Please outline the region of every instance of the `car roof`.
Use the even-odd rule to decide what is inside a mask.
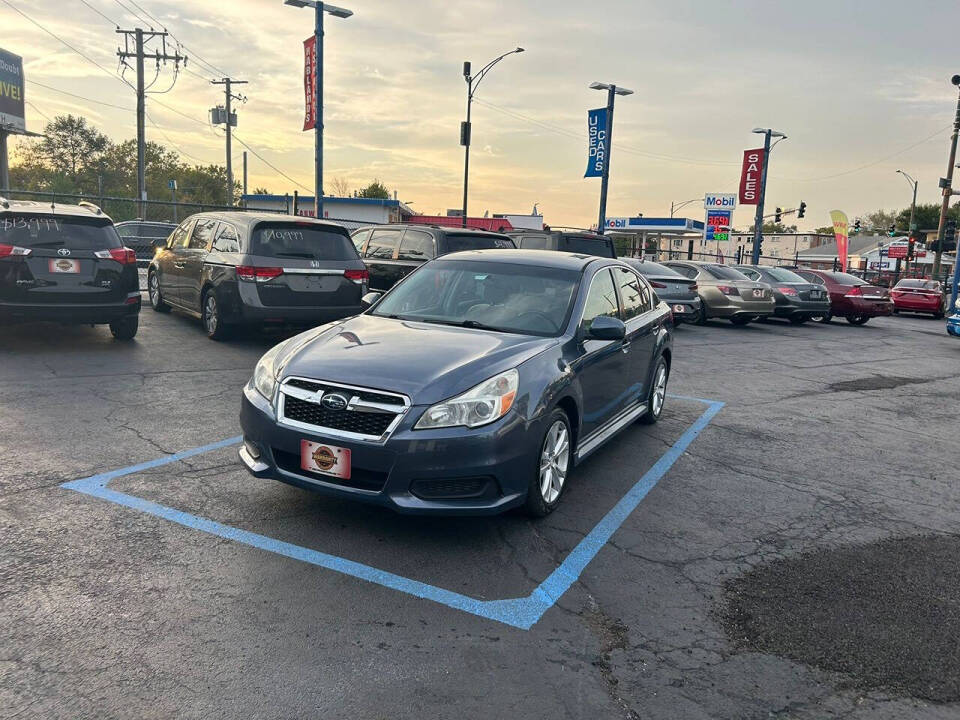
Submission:
[[[606,258],[590,255],[549,250],[495,249],[461,251],[442,256],[433,262],[440,262],[450,260],[460,260],[494,262],[501,262],[519,265],[534,265],[542,267],[576,270],[582,270],[591,262],[602,260],[613,262],[614,258]]]
[[[177,227],[176,223],[164,221],[153,221],[138,219],[130,219],[132,220],[127,220],[116,223],[116,227],[127,225],[159,225],[169,227]]]
[[[388,224],[370,225],[364,225],[353,230],[350,234],[363,230],[390,229],[414,229],[430,231],[439,231],[445,233],[454,233],[460,235],[472,235],[480,237],[487,237],[491,236],[501,238],[507,235],[506,231],[504,233],[473,228],[468,228],[418,223],[386,223]]]
[[[112,219],[97,206],[92,204],[64,204],[25,200],[19,200],[0,198],[0,214],[21,213],[26,213],[38,215],[61,216],[94,218],[103,219],[112,222]]]
[[[324,220],[317,220],[308,216],[296,216],[278,213],[251,211],[228,211],[216,211],[197,213],[191,216],[187,220],[199,217],[226,221],[249,228],[254,224],[265,221],[294,224],[299,223],[307,223],[331,229],[346,230],[341,224]]]

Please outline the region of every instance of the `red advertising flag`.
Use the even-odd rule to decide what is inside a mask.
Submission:
[[[315,92],[316,85],[315,81],[316,75],[316,36],[311,36],[304,41],[304,78],[305,110],[304,131],[315,128],[316,120],[315,113],[316,109]]]
[[[757,205],[759,201],[761,181],[764,161],[764,150],[761,148],[744,151],[739,189],[739,204],[744,205]]]

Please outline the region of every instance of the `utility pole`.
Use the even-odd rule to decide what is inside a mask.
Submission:
[[[144,82],[145,43],[159,37],[162,43],[162,50],[157,50],[149,56],[156,61],[158,76],[161,62],[173,61],[177,68],[182,60],[185,66],[188,58],[176,52],[170,55],[167,51],[166,40],[168,33],[164,31],[144,30],[140,28],[132,30],[122,30],[118,28],[115,33],[124,35],[124,50],[117,49],[117,54],[123,64],[128,57],[136,59],[137,125],[137,174],[139,217],[146,218],[145,153],[145,96],[147,89]]]
[[[937,238],[938,242],[932,270],[932,276],[935,280],[939,274],[943,250],[944,234],[946,219],[949,208],[949,203],[952,193],[952,180],[956,156],[958,137],[960,130],[960,96],[958,96],[957,108],[951,138],[951,144],[946,178],[940,179],[943,197],[939,221]],[[951,81],[953,85],[960,87],[960,74],[952,76]],[[960,253],[955,253],[955,258]]]
[[[248,168],[248,154],[246,150],[244,150],[242,155],[243,161],[243,182],[242,180],[243,195],[246,195],[248,191],[248,182],[247,184],[248,176],[247,172]]]
[[[223,85],[225,93],[225,115],[224,120],[226,136],[226,163],[227,185],[226,205],[233,206],[233,194],[234,188],[232,166],[232,128],[237,125],[236,114],[232,112],[232,100],[236,99],[242,102],[246,101],[245,96],[235,95],[231,92],[232,85],[247,84],[247,81],[235,80],[228,77],[221,80],[214,80],[210,82],[215,85]],[[246,156],[244,153],[244,161]]]
[[[762,245],[763,214],[768,168],[770,159],[771,137],[775,136],[781,139],[786,139],[785,134],[769,128],[755,128],[752,132],[764,135],[764,155],[759,194],[756,213],[751,261],[753,265],[759,265]]]

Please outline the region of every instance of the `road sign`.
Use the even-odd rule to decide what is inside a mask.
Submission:
[[[908,254],[908,247],[905,243],[904,245],[890,245],[886,251],[886,255],[891,258],[906,258]]]

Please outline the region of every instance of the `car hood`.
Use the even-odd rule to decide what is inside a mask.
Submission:
[[[408,394],[414,404],[433,404],[465,391],[490,377],[520,364],[557,343],[557,339],[455,327],[367,315],[360,315],[327,327],[302,345],[285,360],[281,378],[297,376]]]

